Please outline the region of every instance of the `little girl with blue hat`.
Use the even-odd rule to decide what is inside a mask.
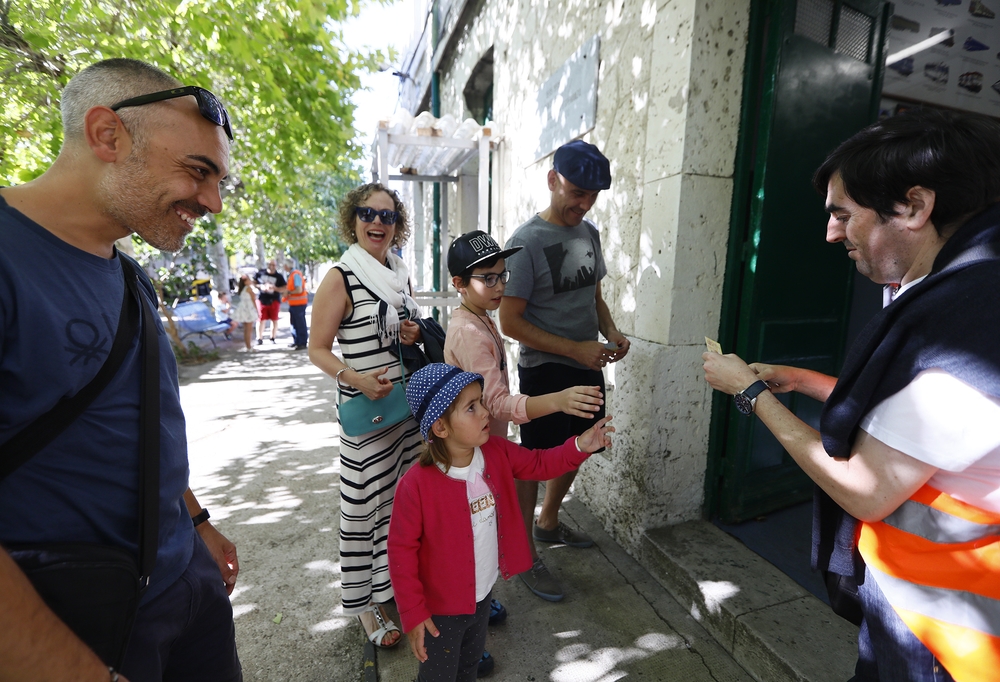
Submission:
[[[414,373],[408,382],[405,395],[426,443],[417,466],[412,466],[398,482],[388,537],[389,570],[403,629],[420,664],[418,678],[423,682],[473,682],[485,645],[492,588],[498,576],[508,579],[531,568],[532,560],[513,479],[548,480],[579,467],[594,451],[611,446],[609,416],[597,421],[589,430],[553,449],[531,450],[489,433],[489,412],[482,403],[483,376],[442,363],[433,363]]]

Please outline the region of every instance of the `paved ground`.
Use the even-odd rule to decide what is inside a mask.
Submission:
[[[334,383],[311,365],[305,352],[290,351],[286,314],[277,345],[266,342],[258,353],[239,353],[242,342],[222,342],[219,361],[181,368],[181,397],[187,417],[193,488],[219,529],[238,544],[241,565],[240,579],[233,597],[239,647],[247,682],[297,680],[360,682],[364,677],[364,635],[356,619],[343,616],[340,606],[340,572],[337,548],[339,481]],[[611,682],[621,679],[696,682],[748,681],[752,678],[633,560],[607,536],[581,503],[570,500],[565,507],[568,520],[596,537],[597,547],[584,550],[548,546],[542,556],[568,589],[565,601],[554,605],[532,596],[517,578],[495,589],[511,614],[506,623],[491,631],[488,646],[499,662],[491,679],[530,682]],[[415,661],[404,643],[392,650],[378,651],[375,671],[383,682],[409,682],[415,678]]]
[[[181,367],[181,397],[188,423],[192,486],[202,504],[210,509],[215,525],[237,544],[241,565],[239,580],[232,599],[236,616],[238,643],[247,682],[289,680],[361,680],[364,635],[354,619],[340,614],[339,592],[340,578],[336,538],[339,504],[339,481],[333,384],[309,363],[306,353],[288,348],[287,316],[277,344],[264,343],[260,351],[248,354],[235,351],[243,342],[222,342],[219,362]]]

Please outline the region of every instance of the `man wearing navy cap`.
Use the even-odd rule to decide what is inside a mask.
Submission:
[[[532,397],[580,385],[604,387],[603,367],[626,356],[630,343],[617,329],[602,295],[600,282],[606,273],[598,229],[584,217],[594,204],[600,191],[611,187],[610,162],[595,146],[577,139],[557,148],[546,180],[551,193],[549,206],[516,229],[505,248],[524,247],[505,261],[511,275],[499,310],[503,332],[521,343],[518,370],[521,392]],[[517,481],[519,500],[532,543],[533,569],[520,575],[535,595],[552,602],[563,599],[563,592],[538,555],[535,542],[559,543],[574,547],[590,547],[593,543],[589,537],[560,523],[558,516],[560,506],[575,477],[574,471],[547,482],[544,501],[537,523],[532,523],[538,485],[535,481]],[[521,443],[528,448],[550,448],[584,431],[605,413],[603,408],[589,419],[557,413],[521,425]],[[608,342],[598,340],[599,332]]]

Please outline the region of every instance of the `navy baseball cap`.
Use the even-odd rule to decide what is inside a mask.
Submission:
[[[570,182],[580,188],[589,191],[610,189],[611,183],[610,161],[599,151],[597,147],[581,140],[574,140],[559,147],[554,154],[553,165],[554,170],[563,176]]]
[[[419,424],[422,436],[426,441],[432,426],[447,410],[466,386],[476,381],[483,385],[485,379],[479,374],[464,371],[457,367],[443,363],[431,363],[420,369],[411,376],[405,389],[407,401],[414,417]]]
[[[506,258],[524,248],[519,246],[503,250],[491,236],[480,230],[476,230],[463,234],[454,240],[449,248],[447,259],[448,270],[452,276],[460,276],[471,270],[479,264],[494,257],[501,258]]]

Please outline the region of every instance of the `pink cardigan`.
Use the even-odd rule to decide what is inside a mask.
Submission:
[[[508,422],[519,424],[529,421],[526,412],[527,395],[510,393],[507,374],[499,368],[502,350],[497,347],[497,342],[485,325],[503,341],[492,319],[479,318],[463,308],[455,308],[452,313],[443,350],[445,361],[466,371],[478,373],[484,377],[484,403],[491,416],[490,420],[491,434],[503,437],[507,435]]]
[[[414,464],[400,480],[396,489],[387,542],[390,576],[404,632],[408,632],[434,614],[441,615],[473,614],[476,606],[475,563],[472,525],[465,482],[447,477],[437,466]],[[532,561],[526,533],[515,490],[514,479],[549,480],[579,467],[590,455],[577,449],[574,438],[568,439],[562,446],[543,450],[530,450],[500,437],[492,436],[482,448],[485,462],[484,477],[496,500],[500,574],[506,579],[531,568]]]

